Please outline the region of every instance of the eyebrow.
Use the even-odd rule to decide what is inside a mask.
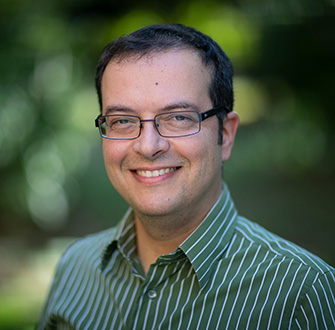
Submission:
[[[173,103],[164,107],[162,110],[165,111],[169,111],[179,109],[184,109],[199,110],[199,107],[193,103],[187,102],[180,102],[176,103]]]
[[[123,112],[127,113],[131,112],[135,112],[135,110],[128,107],[122,106],[114,105],[112,106],[107,106],[105,110],[105,115],[113,114],[115,112]]]
[[[159,110],[160,112],[177,110],[180,109],[189,109],[198,111],[199,107],[193,103],[184,101],[180,102],[174,103],[172,103],[165,106]],[[107,115],[112,114],[116,112],[131,113],[135,113],[136,111],[135,109],[120,105],[110,105],[105,108],[105,115]]]

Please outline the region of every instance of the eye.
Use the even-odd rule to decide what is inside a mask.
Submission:
[[[112,123],[114,124],[128,124],[129,123],[129,119],[121,118],[123,119],[116,120]]]
[[[196,121],[196,119],[192,113],[191,112],[189,113],[172,113],[166,116],[163,116],[162,119],[168,122],[175,122]]]
[[[173,116],[172,119],[174,119],[178,121],[188,120],[192,119],[184,115],[175,115],[177,116]]]
[[[122,125],[133,124],[137,122],[138,121],[134,118],[130,117],[114,116],[109,116],[111,117],[107,117],[106,120],[107,125],[111,126],[120,125],[120,126]]]

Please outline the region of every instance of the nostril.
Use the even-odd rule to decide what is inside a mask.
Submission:
[[[159,155],[162,151],[160,150],[156,152],[152,155],[153,158]]]

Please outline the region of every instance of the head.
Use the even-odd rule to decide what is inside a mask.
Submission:
[[[148,27],[121,38],[108,45],[103,52],[98,65],[97,86],[103,116],[113,115],[115,127],[127,128],[132,119],[128,116],[135,116],[142,121],[140,135],[133,139],[102,139],[102,145],[107,174],[113,186],[134,210],[135,218],[149,230],[154,227],[160,231],[164,228],[172,233],[176,230],[186,231],[201,221],[219,197],[221,192],[222,163],[229,159],[238,123],[238,115],[231,111],[220,122],[213,116],[202,122],[198,133],[180,137],[172,138],[161,136],[152,119],[159,115],[167,115],[167,120],[176,121],[187,125],[188,118],[176,115],[182,109],[204,113],[212,107],[225,107],[231,110],[233,101],[231,84],[232,76],[231,64],[220,48],[212,40],[193,29],[178,25]],[[217,143],[220,123],[222,134],[222,143]]]
[[[100,108],[102,108],[102,101],[101,84],[103,75],[108,64],[112,61],[116,61],[121,62],[128,58],[140,58],[147,55],[172,50],[190,50],[196,52],[200,57],[204,65],[209,69],[211,76],[211,81],[208,92],[213,107],[224,106],[228,111],[232,111],[234,102],[232,78],[233,74],[232,64],[227,56],[217,43],[208,36],[196,30],[196,29],[179,24],[170,24],[168,25],[154,25],[143,28],[128,35],[123,36],[107,45],[104,49],[98,63],[96,75],[96,86]],[[219,144],[222,144],[223,119],[224,115],[222,112],[217,114],[219,122]]]

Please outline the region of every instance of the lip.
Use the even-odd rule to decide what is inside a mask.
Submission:
[[[168,168],[164,168],[152,170],[136,170],[136,174],[142,177],[146,177],[147,178],[163,176],[165,174],[173,172],[177,170],[177,167],[166,167]]]
[[[151,169],[146,168],[140,169],[136,169],[131,171],[136,178],[140,181],[142,182],[153,183],[155,182],[164,180],[171,176],[177,171],[181,168],[179,167],[163,167],[159,168]]]

